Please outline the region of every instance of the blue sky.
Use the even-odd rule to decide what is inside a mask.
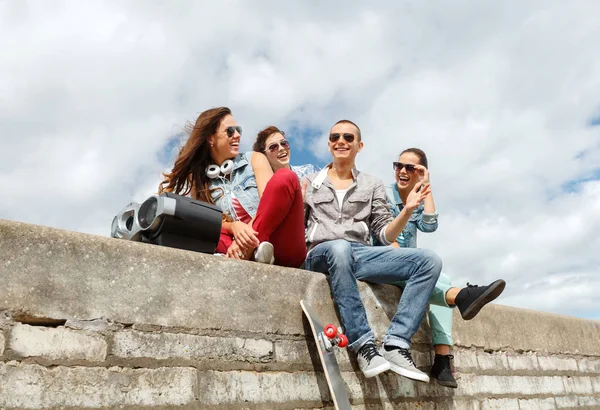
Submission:
[[[576,179],[570,180],[563,184],[563,191],[568,192],[575,192],[581,188],[586,183],[600,180],[600,167],[593,170],[587,175],[582,176]]]
[[[600,113],[590,118],[589,122],[588,120],[588,125],[591,127],[595,127],[600,126]]]
[[[567,181],[562,185],[562,190],[567,193],[576,191],[582,188],[585,183],[600,180],[600,162],[597,166],[590,169],[584,174],[579,175],[578,177]],[[597,146],[600,146],[600,114],[597,114],[590,117],[586,122],[585,127],[597,132]],[[574,159],[584,161],[589,154],[595,152],[593,150],[578,152]]]
[[[324,142],[319,140],[318,138],[328,134],[329,130],[307,127],[303,127],[300,125],[292,125],[287,127],[286,136],[291,144],[291,165],[297,165],[312,164],[322,168],[329,162],[327,156],[318,158],[315,154],[314,150],[309,149],[315,144],[327,144]]]

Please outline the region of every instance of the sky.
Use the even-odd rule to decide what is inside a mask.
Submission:
[[[292,165],[328,163],[326,135],[337,119],[351,119],[361,127],[365,147],[358,157],[356,166],[388,183],[393,181],[392,163],[404,148],[419,147],[428,154],[434,196],[440,215],[438,232],[419,235],[419,246],[434,249],[444,260],[444,269],[458,286],[504,278],[509,285],[497,303],[600,320],[600,103],[599,2],[595,0],[501,2],[486,0],[429,1],[381,1],[369,5],[362,1],[218,1],[0,0],[0,183],[9,189],[0,202],[0,218],[107,236],[112,219],[130,200],[141,201],[156,192],[162,171],[168,170],[186,137],[183,126],[208,108],[228,105],[244,130],[242,149],[249,150],[258,130],[272,124],[284,129],[292,144]]]

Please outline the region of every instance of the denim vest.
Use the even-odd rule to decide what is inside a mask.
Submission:
[[[232,197],[235,196],[239,201],[242,206],[251,217],[255,217],[259,202],[259,198],[255,175],[251,163],[252,152],[246,152],[238,155],[232,159],[234,163],[233,169],[229,179],[222,177],[222,176],[211,180],[209,187],[212,199],[217,206],[227,215],[233,220],[238,220],[232,205]]]
[[[418,230],[425,232],[434,232],[438,226],[438,212],[431,214],[424,213],[424,204],[422,203],[412,213],[405,227],[396,240],[400,247],[417,248],[417,234]],[[393,183],[386,186],[386,198],[391,211],[394,217],[398,216],[404,207],[396,184]]]

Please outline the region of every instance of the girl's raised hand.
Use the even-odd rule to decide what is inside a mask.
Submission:
[[[413,188],[409,194],[406,201],[405,207],[412,211],[418,207],[423,201],[431,191],[430,184],[424,184],[419,181]]]
[[[427,168],[422,165],[415,165],[416,170],[419,174],[419,181],[424,184],[429,184],[430,182],[430,174]]]

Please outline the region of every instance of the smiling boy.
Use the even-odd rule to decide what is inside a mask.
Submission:
[[[429,185],[417,186],[408,197],[405,208],[394,219],[387,205],[384,185],[378,179],[356,170],[355,157],[363,148],[360,130],[357,125],[348,120],[340,120],[330,130],[328,147],[334,161],[318,173],[308,176],[305,184],[305,222],[307,229],[307,240],[310,250],[305,263],[307,269],[328,274],[334,300],[338,307],[349,341],[349,349],[357,354],[359,367],[368,378],[390,369],[399,374],[412,379],[427,382],[429,377],[417,368],[409,351],[411,339],[421,323],[428,306],[429,298],[442,268],[442,261],[432,250],[369,246],[371,232],[384,244],[391,244],[402,231],[413,210],[417,208],[429,192]],[[407,283],[380,350],[376,346],[374,334],[370,328],[357,286],[357,280],[386,284],[405,280]]]

